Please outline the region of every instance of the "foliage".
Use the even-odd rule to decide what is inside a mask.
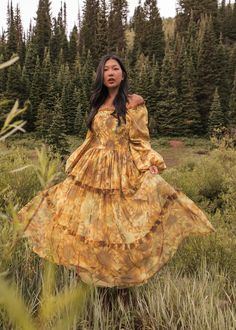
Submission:
[[[0,277],[0,306],[2,305],[7,312],[10,322],[18,328],[21,328],[27,330],[34,330],[41,328],[58,330],[67,328],[73,325],[82,308],[90,288],[80,285],[72,287],[66,287],[60,292],[54,295],[55,277],[55,266],[47,262],[45,265],[45,269],[43,274],[42,287],[42,292],[40,298],[41,302],[38,308],[38,315],[33,318],[22,296],[18,293],[18,289],[16,285],[7,281]],[[11,309],[14,303],[15,308]]]
[[[58,322],[63,320],[68,321],[69,315],[73,315],[73,326],[79,328],[85,327],[92,329],[99,327],[103,329],[120,326],[132,329],[139,327],[152,327],[158,325],[163,328],[177,326],[193,329],[204,328],[207,323],[211,328],[215,328],[219,325],[226,329],[235,327],[234,319],[235,283],[236,269],[235,238],[236,231],[235,222],[236,174],[235,170],[236,156],[236,151],[230,148],[226,150],[220,149],[213,149],[209,155],[194,160],[189,160],[176,168],[168,169],[163,173],[163,177],[176,188],[180,189],[196,202],[204,211],[216,229],[216,233],[206,237],[188,237],[170,262],[144,286],[123,290],[104,288],[95,288],[87,298],[81,310],[76,310],[81,306],[76,300],[81,295],[70,297],[76,302],[71,304],[72,309],[66,311],[61,303],[57,307],[57,294],[64,301],[67,290],[77,291],[75,272],[59,265],[49,277],[55,285],[47,284],[44,270],[47,265],[32,252],[30,246],[25,240],[19,238],[15,241],[13,226],[11,206],[4,202],[5,216],[0,215],[0,254],[4,257],[0,268],[1,278],[6,278],[0,288],[9,290],[8,303],[12,294],[16,300],[21,296],[18,305],[19,309],[23,301],[27,308],[24,314],[20,313],[20,318],[23,314],[35,326],[43,317],[49,328],[56,328]],[[35,194],[34,187],[41,189],[49,181],[53,184],[64,177],[59,176],[60,170],[44,152],[34,162],[38,169],[36,173],[32,166],[24,167],[30,161],[25,158],[26,151],[22,148],[17,151],[13,148],[5,157],[0,170],[8,165],[13,177],[5,176],[5,186],[8,182],[16,193],[11,199],[13,206],[17,200],[21,206]],[[14,322],[23,322],[22,318],[17,321],[17,308],[15,314],[9,315],[1,302],[0,315],[0,326],[7,328],[13,327]],[[18,185],[21,189],[15,189],[14,182],[18,181],[17,177],[24,174]],[[9,280],[13,278],[17,286],[8,286]],[[48,294],[43,303],[42,286]],[[22,194],[27,200],[19,199]],[[13,169],[21,167],[21,172]],[[59,158],[55,163],[60,164]],[[4,198],[4,191],[0,198]],[[41,305],[44,310],[40,312]],[[56,176],[53,180],[53,172]],[[62,327],[66,328],[65,322]],[[159,299],[154,298],[158,295]]]
[[[0,185],[2,189],[1,193],[4,201],[4,195],[7,194],[8,186],[12,188],[17,187],[19,172],[28,172],[27,179],[21,182],[21,186],[15,190],[15,195],[8,197],[2,207],[3,212],[0,213],[0,226],[1,230],[0,245],[0,249],[2,257],[0,263],[0,269],[2,277],[0,279],[0,315],[3,315],[3,311],[7,312],[10,324],[12,324],[23,329],[32,329],[45,328],[64,329],[74,323],[80,312],[85,300],[89,287],[78,286],[74,285],[70,287],[66,286],[58,292],[55,292],[56,282],[56,273],[55,265],[45,263],[45,270],[43,274],[42,287],[40,298],[41,303],[37,308],[37,314],[34,318],[22,296],[18,291],[18,287],[11,281],[3,279],[5,276],[12,277],[14,274],[13,269],[17,265],[13,263],[18,259],[25,258],[25,254],[19,254],[21,250],[25,250],[23,239],[23,227],[17,216],[17,206],[16,201],[20,201],[22,195],[19,188],[26,188],[30,183],[29,179],[32,167],[33,168],[41,188],[44,189],[55,183],[60,174],[59,168],[60,162],[57,158],[51,159],[43,145],[41,150],[36,149],[37,153],[37,162],[25,165],[9,171],[8,160],[11,156],[15,166],[17,162],[25,162],[24,156],[20,153],[14,153],[6,155],[5,162],[1,163],[8,175]],[[17,306],[12,313],[11,307],[15,302]],[[18,158],[14,155],[21,155]],[[19,265],[23,265],[20,261]],[[0,317],[0,324],[2,323]]]
[[[24,131],[23,127],[25,123],[23,120],[19,120],[14,122],[13,121],[18,115],[24,112],[27,108],[26,105],[23,109],[19,109],[19,103],[17,99],[13,107],[7,116],[3,125],[4,126],[0,128],[0,141],[6,140],[5,139],[16,131],[19,130]],[[17,56],[4,63],[0,64],[0,70],[1,70],[15,63],[19,58]],[[3,105],[4,101],[5,100],[1,101],[0,106]]]
[[[217,148],[222,149],[235,148],[236,146],[236,132],[234,128],[227,128],[223,126],[224,127],[220,126],[222,127],[214,128],[213,130],[210,137],[210,140],[213,146]]]
[[[208,125],[214,93],[217,87],[223,115],[224,126],[230,126],[235,116],[235,98],[234,77],[236,68],[235,53],[235,23],[236,3],[226,5],[224,1],[218,5],[216,0],[195,2],[191,0],[180,1],[176,17],[170,22],[161,18],[156,0],[146,0],[143,5],[139,4],[135,9],[133,17],[127,23],[127,1],[85,1],[82,16],[79,15],[79,26],[74,26],[72,32],[67,34],[66,6],[62,4],[57,17],[52,17],[50,11],[51,5],[49,0],[39,0],[35,26],[30,26],[28,36],[24,39],[22,31],[21,18],[19,7],[14,11],[12,4],[8,9],[7,35],[3,33],[0,42],[1,62],[13,53],[17,52],[20,58],[19,65],[8,69],[5,73],[0,75],[0,91],[4,99],[19,98],[20,107],[27,101],[28,111],[21,116],[26,122],[27,132],[40,134],[40,124],[37,119],[43,114],[41,103],[45,104],[45,110],[50,118],[47,122],[52,123],[53,111],[57,97],[61,99],[63,116],[65,120],[65,135],[83,134],[86,129],[84,121],[85,115],[90,109],[89,101],[96,68],[102,55],[109,52],[114,52],[122,58],[128,71],[130,86],[130,93],[140,93],[145,99],[149,112],[149,125],[151,135],[208,136],[211,129]],[[166,69],[167,65],[165,56],[171,49],[173,64],[171,71]],[[161,117],[165,118],[166,114],[171,117],[166,125]],[[49,126],[43,134],[50,135]],[[75,125],[75,118],[79,125]]]

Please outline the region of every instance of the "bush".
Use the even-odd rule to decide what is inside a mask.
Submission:
[[[38,180],[34,170],[30,167],[26,168],[26,169],[19,172],[11,173],[10,171],[14,170],[21,167],[28,165],[30,162],[25,149],[20,147],[15,147],[13,146],[1,156],[0,169],[1,176],[0,177],[0,190],[1,194],[0,203],[0,210],[5,208],[6,204],[11,200],[17,203],[23,204],[27,202],[40,188]]]

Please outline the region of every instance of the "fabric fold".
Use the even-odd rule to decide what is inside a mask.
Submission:
[[[79,160],[80,158],[90,146],[94,136],[93,132],[89,129],[88,128],[84,142],[70,155],[66,162],[65,169],[65,171],[68,175]]]
[[[136,167],[129,151],[122,150],[113,149],[115,150],[93,146],[82,154],[79,162],[75,164],[69,176],[72,177],[76,184],[89,190],[103,193],[124,195],[131,196],[138,190],[142,182],[143,176]]]
[[[159,171],[162,171],[167,168],[163,158],[159,153],[152,149],[150,142],[150,137],[148,127],[148,112],[145,104],[143,104],[134,109],[129,109],[129,112],[131,120],[129,132],[130,149],[135,163],[137,167],[140,171],[144,171],[148,170],[150,166],[154,165],[158,167]]]

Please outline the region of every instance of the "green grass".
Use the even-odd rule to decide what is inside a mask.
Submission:
[[[55,318],[50,317],[50,304],[46,305],[44,312],[48,319],[40,327],[44,329],[105,329],[125,329],[129,330],[158,329],[215,330],[228,329],[232,330],[236,328],[236,288],[235,284],[236,272],[236,229],[235,214],[236,186],[236,150],[221,150],[213,149],[209,141],[202,139],[177,138],[184,142],[183,146],[174,148],[169,145],[170,138],[152,139],[152,147],[162,154],[167,164],[167,168],[162,175],[168,182],[185,193],[203,209],[216,229],[216,233],[203,237],[188,237],[165,267],[151,278],[144,286],[127,289],[94,288],[89,294],[79,312],[76,308],[76,303],[71,297],[71,310],[65,310]],[[21,325],[37,322],[43,300],[42,291],[45,286],[44,261],[31,251],[29,243],[26,239],[16,239],[13,224],[10,220],[11,211],[9,200],[20,209],[42,187],[32,166],[13,174],[9,170],[24,166],[32,161],[36,166],[38,161],[34,146],[39,147],[41,142],[34,140],[33,136],[8,138],[8,146],[0,143],[0,173],[4,173],[0,178],[0,278],[15,283],[15,288],[26,306],[26,310],[24,314],[6,307],[7,300],[9,306],[14,305],[14,298],[9,294],[8,299],[3,300],[4,285],[0,286],[0,329],[25,329]],[[61,266],[56,266],[55,281],[48,291],[55,296],[63,293],[65,288],[78,288],[79,284],[74,271]],[[82,139],[72,136],[68,137],[72,151],[81,143]],[[62,167],[59,180],[65,178]]]

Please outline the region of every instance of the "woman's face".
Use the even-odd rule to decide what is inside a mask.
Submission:
[[[115,88],[119,87],[120,84],[124,77],[123,76],[123,72],[118,62],[114,59],[110,59],[106,61],[104,67],[104,73],[103,84],[108,88]]]

